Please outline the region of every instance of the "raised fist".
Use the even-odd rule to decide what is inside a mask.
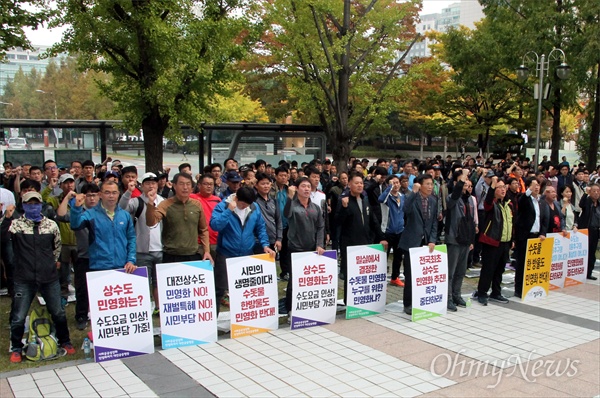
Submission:
[[[288,189],[288,197],[292,199],[293,199],[294,196],[297,190],[297,187],[295,186],[289,186]]]
[[[75,205],[78,207],[84,206],[83,205],[85,201],[85,194],[77,194],[76,197]]]

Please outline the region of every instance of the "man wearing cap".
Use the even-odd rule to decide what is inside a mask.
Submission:
[[[241,186],[242,177],[238,173],[237,171],[229,171],[224,174],[226,185],[227,183],[227,189],[220,194],[220,200],[224,200],[232,194],[237,192],[237,191]]]
[[[66,305],[69,294],[69,282],[71,265],[76,263],[77,259],[77,244],[74,232],[71,230],[69,222],[58,221],[58,225],[60,230],[62,240],[61,261],[62,266],[59,271],[61,290],[61,301],[63,305]],[[75,185],[75,178],[70,174],[62,174],[58,180],[58,186],[62,192],[59,196],[52,196],[51,194],[55,187],[54,179],[51,179],[50,183],[46,188],[42,190],[41,195],[44,201],[56,211],[65,197],[69,195],[70,192],[74,191]]]
[[[76,352],[71,342],[64,309],[61,304],[60,287],[57,269],[60,268],[61,236],[59,228],[55,222],[43,216],[41,212],[42,206],[42,196],[37,192],[28,192],[23,195],[24,216],[12,221],[9,231],[12,236],[15,257],[14,294],[10,317],[11,339],[11,351],[10,362],[17,363],[22,361],[23,338],[26,316],[37,292],[41,293],[55,325],[58,342],[70,356]],[[15,206],[10,206],[6,212],[6,216],[11,216]]]
[[[76,303],[75,308],[75,318],[78,330],[83,330],[87,327],[89,307],[89,301],[87,288],[86,275],[89,270],[89,232],[87,228],[74,231],[77,242],[77,260],[74,266],[74,282]],[[84,184],[82,188],[81,194],[85,196],[83,211],[85,211],[93,208],[98,204],[100,188],[95,184]],[[56,212],[58,221],[70,222],[70,208],[75,205],[76,192],[70,191],[64,198]]]
[[[130,182],[128,189],[122,196],[119,202],[119,206],[124,210],[128,211],[134,221],[134,226],[136,234],[136,250],[137,266],[146,266],[148,269],[150,287],[154,300],[156,308],[159,308],[156,274],[156,265],[162,262],[163,257],[162,252],[162,221],[152,227],[146,226],[146,218],[147,204],[151,202],[154,206],[158,206],[165,199],[158,195],[158,177],[153,173],[147,172],[142,177],[142,195],[136,198],[132,198],[132,194],[137,187],[137,182]]]
[[[119,182],[120,177],[118,173],[111,171],[109,171],[105,173],[102,179],[102,182],[111,181],[113,181],[117,183]]]

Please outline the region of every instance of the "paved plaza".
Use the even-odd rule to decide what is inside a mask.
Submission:
[[[284,322],[273,332],[231,340],[229,333],[221,334],[217,343],[169,350],[157,350],[154,354],[97,364],[84,361],[48,363],[39,368],[0,373],[0,397],[189,397],[395,397],[431,396],[437,397],[600,397],[600,283],[588,280],[586,284],[551,292],[548,298],[525,304],[512,298],[509,304],[494,304],[484,307],[474,301],[470,309],[459,308],[458,312],[414,323],[402,311],[401,288],[388,285],[386,313],[366,318],[347,320],[341,306],[335,324],[294,331]],[[465,279],[463,291],[465,300],[476,286],[478,268]],[[513,272],[505,272],[503,295],[512,296]],[[165,155],[165,166],[176,167],[182,155]],[[142,169],[143,159],[121,156]],[[197,158],[189,157],[197,171]]]
[[[159,350],[154,354],[98,364],[82,361],[64,362],[39,368],[0,374],[0,392],[2,397],[180,397],[393,397],[437,396],[460,397],[600,397],[600,284],[593,282],[552,292],[548,298],[534,303],[523,303],[512,298],[510,304],[494,304],[484,307],[475,302],[472,307],[441,317],[414,323],[402,312],[400,288],[388,286],[388,303],[385,314],[346,321],[344,311],[340,311],[334,325],[292,331],[286,323],[273,332],[232,340],[227,333],[221,335],[216,343],[169,350]],[[510,291],[511,272],[505,276],[506,294]],[[466,278],[465,295],[470,286]]]

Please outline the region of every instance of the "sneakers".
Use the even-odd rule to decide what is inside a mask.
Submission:
[[[77,318],[76,321],[77,325],[77,329],[80,330],[84,330],[87,326],[87,320],[83,318]]]
[[[13,351],[10,356],[10,362],[13,363],[18,363],[22,362],[22,356],[21,352]]]
[[[466,303],[462,297],[458,297],[458,298],[453,299],[453,301],[456,306],[466,308]]]
[[[405,286],[403,282],[398,278],[394,278],[396,279],[391,279],[390,284],[393,285],[401,287],[403,287]]]
[[[478,302],[484,306],[487,306],[488,304],[488,298],[486,297],[478,296],[477,298]]]
[[[455,304],[451,300],[447,302],[447,310],[451,311],[452,312],[457,312],[457,308]]]
[[[225,296],[220,300],[220,304],[226,307],[229,307],[230,305],[230,303],[229,296]]]
[[[65,350],[68,355],[74,355],[76,352],[75,348],[73,346],[70,342],[60,345]]]
[[[489,299],[495,302],[503,303],[504,304],[508,304],[509,302],[509,300],[508,299],[501,295],[492,295],[488,297],[490,298]]]

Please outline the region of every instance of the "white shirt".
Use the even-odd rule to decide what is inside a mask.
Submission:
[[[150,238],[149,243],[149,252],[156,252],[163,251],[162,238],[162,228],[156,228],[160,223],[153,227],[149,227],[149,234]],[[158,194],[153,204],[156,206],[165,199]],[[146,200],[149,199],[143,195]]]
[[[539,233],[540,229],[540,207],[538,199],[532,196],[531,197],[531,192],[529,189],[526,191],[526,195],[531,198],[535,212],[535,216],[534,223],[530,231],[530,233]]]
[[[315,203],[317,205],[323,210],[323,203],[325,203],[326,199],[326,195],[322,192],[318,190],[316,191],[311,191],[310,198],[311,202]]]
[[[237,214],[240,219],[242,227],[243,225],[244,227],[245,221],[250,211],[250,207],[249,206],[242,210],[241,210],[236,206],[234,209],[235,214]]]

